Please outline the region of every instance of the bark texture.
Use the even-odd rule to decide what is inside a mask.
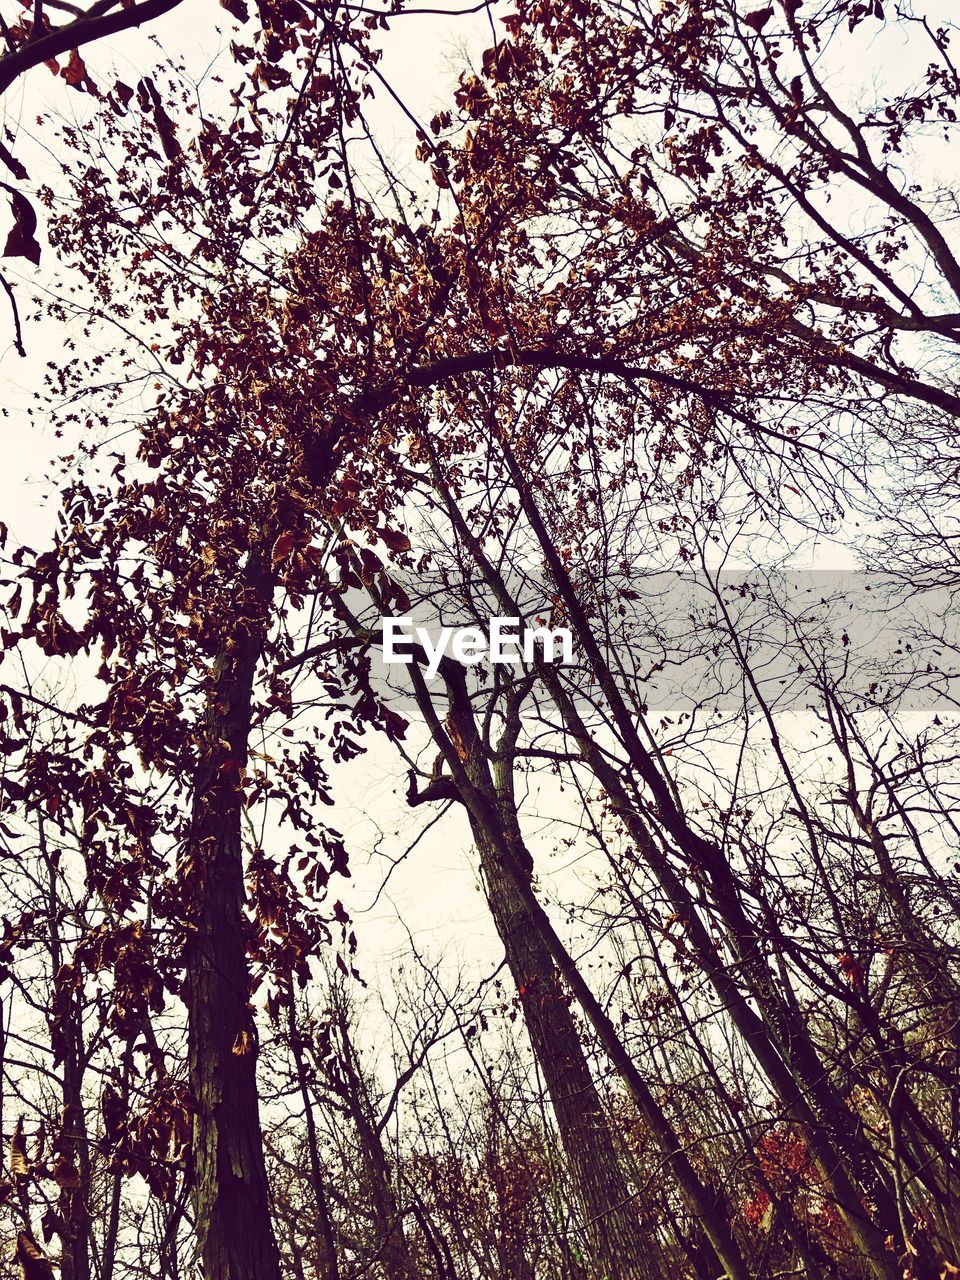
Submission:
[[[640,1222],[584,1051],[569,1001],[549,952],[489,841],[480,833],[474,833],[488,902],[518,992],[530,1041],[545,1082],[583,1216],[590,1249],[598,1275],[614,1280],[657,1280],[661,1272],[656,1265],[658,1247]]]
[[[445,726],[434,725],[435,736],[441,731],[448,744],[448,761],[462,780],[446,779],[423,792],[416,801],[454,794],[466,804],[491,910],[518,993],[532,1046],[546,1083],[582,1213],[595,1275],[601,1280],[656,1280],[665,1263],[652,1232],[640,1221],[586,1056],[564,983],[566,976],[575,979],[575,992],[622,1074],[641,1113],[677,1176],[687,1202],[707,1228],[710,1245],[697,1226],[690,1239],[679,1241],[704,1275],[723,1267],[726,1275],[745,1278],[747,1271],[723,1222],[719,1197],[700,1183],[682,1151],[680,1142],[636,1071],[597,1002],[592,997],[536,901],[532,883],[533,863],[522,839],[514,796],[512,763],[517,729],[516,704],[508,712],[507,728],[495,751],[488,752],[477,729],[461,671],[449,664],[445,668],[450,710]],[[428,722],[436,717],[424,702],[422,678],[414,677]]]
[[[203,735],[203,753],[196,777],[191,836],[184,871],[196,911],[186,956],[190,1084],[195,1108],[193,1142],[193,1206],[204,1280],[280,1280],[279,1256],[273,1232],[259,1113],[256,1034],[249,997],[241,823],[241,772],[247,759],[254,674],[261,651],[263,627],[273,592],[272,578],[254,556],[247,569],[236,604],[234,629],[216,662]]]

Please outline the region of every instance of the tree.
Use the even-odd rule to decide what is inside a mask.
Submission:
[[[531,759],[575,782],[593,822],[612,830],[620,887],[640,929],[659,932],[677,950],[669,969],[703,980],[714,1035],[733,1037],[759,1097],[777,1109],[745,1167],[757,1184],[739,1218],[689,1156],[677,1125],[546,913],[513,791],[520,701],[502,739],[479,727],[467,677],[445,669],[446,724],[411,666],[419,714],[443,759],[427,794],[463,804],[594,1244],[606,1265],[627,1235],[634,1273],[644,1267],[631,1215],[613,1213],[624,1183],[590,1070],[564,998],[572,992],[730,1276],[749,1275],[749,1246],[771,1209],[793,1262],[842,1274],[939,1276],[956,1253],[946,1062],[952,1053],[954,935],[918,907],[918,893],[890,850],[909,839],[924,867],[923,895],[952,901],[902,794],[930,788],[928,842],[942,842],[953,821],[952,801],[926,780],[952,759],[949,734],[930,767],[927,739],[887,757],[876,720],[825,672],[850,637],[821,651],[801,618],[801,642],[781,646],[807,672],[813,651],[815,712],[843,756],[842,792],[816,792],[800,767],[751,636],[718,588],[718,622],[702,653],[732,665],[739,702],[727,722],[671,734],[647,705],[637,569],[657,544],[710,577],[712,548],[737,546],[756,532],[789,546],[851,505],[882,515],[870,484],[875,415],[940,422],[958,409],[949,379],[957,318],[939,299],[960,280],[942,219],[947,193],[905,190],[891,177],[891,158],[933,120],[954,125],[947,31],[931,33],[937,61],[888,103],[841,105],[820,70],[887,20],[873,8],[833,3],[807,19],[795,5],[745,12],[732,4],[521,6],[483,59],[479,74],[464,73],[450,108],[417,132],[425,183],[411,195],[374,137],[365,155],[396,208],[372,195],[352,135],[365,135],[364,97],[381,79],[369,31],[377,18],[321,22],[281,50],[283,94],[296,69],[302,81],[293,112],[258,86],[240,98],[248,114],[230,126],[187,115],[190,88],[177,78],[142,92],[151,122],[104,117],[106,145],[123,151],[113,181],[71,135],[79,162],[76,206],[53,223],[62,252],[72,255],[106,316],[130,331],[155,394],[140,425],[137,458],[120,456],[113,476],[71,481],[56,551],[22,558],[31,592],[19,642],[57,658],[99,651],[103,691],[43,770],[29,753],[18,804],[41,810],[53,789],[103,823],[90,797],[104,771],[109,823],[135,838],[135,854],[108,860],[102,848],[84,850],[95,881],[133,888],[151,853],[164,868],[150,910],[169,924],[163,986],[183,999],[189,1023],[194,1214],[206,1275],[277,1275],[257,1079],[256,992],[276,1021],[343,911],[324,902],[331,873],[344,872],[347,852],[336,832],[317,823],[315,805],[331,798],[326,769],[360,751],[361,732],[400,739],[406,727],[375,678],[348,596],[361,590],[381,611],[423,598],[449,611],[492,606],[528,620],[537,610],[574,631],[581,661],[571,674],[539,658],[495,698],[532,690],[546,743]],[[903,1000],[889,999],[891,976],[870,976],[880,937],[876,896],[841,869],[841,852],[869,858],[868,873],[890,904]],[[312,671],[328,718],[322,755],[318,727],[298,737],[291,667]],[[124,812],[133,752],[154,773],[166,823]],[[297,835],[284,854],[266,853],[250,816],[276,800]],[[912,989],[938,1028],[935,1052],[919,1056],[908,1009]],[[294,735],[277,759],[251,745],[281,724]],[[826,197],[881,221],[852,233]],[[60,372],[62,392],[74,393],[103,357]],[[622,888],[636,875],[654,888],[659,916]],[[694,659],[682,636],[650,661],[657,666]],[[557,1049],[576,1072],[581,1106],[570,1107]],[[635,126],[644,115],[664,121],[659,149]],[[688,1240],[692,1270],[709,1275],[700,1240]],[[552,996],[549,1018],[536,1007],[527,977]],[[908,14],[898,26],[924,40],[931,34]],[[710,1036],[691,1043],[718,1068]],[[106,417],[129,373],[100,400]]]

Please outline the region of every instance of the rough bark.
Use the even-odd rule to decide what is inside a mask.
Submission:
[[[653,1280],[660,1274],[656,1266],[657,1246],[639,1219],[631,1192],[625,1179],[568,1000],[551,955],[533,926],[525,905],[499,861],[496,850],[482,832],[474,833],[490,909],[518,992],[531,1045],[545,1081],[584,1220],[589,1247],[599,1274],[614,1280]]]
[[[234,611],[233,630],[216,661],[203,732],[201,760],[196,774],[191,833],[183,870],[196,910],[186,954],[187,979],[185,989],[189,1022],[189,1076],[195,1110],[193,1140],[193,1206],[204,1280],[280,1280],[279,1256],[273,1232],[259,1114],[256,1033],[249,1001],[241,821],[241,772],[247,759],[254,674],[261,652],[263,629],[274,587],[266,568],[252,555]]]
[[[418,700],[453,776],[444,782],[466,806],[487,882],[488,899],[518,988],[531,1041],[547,1085],[587,1225],[596,1273],[612,1280],[644,1280],[657,1274],[650,1241],[638,1222],[569,1005],[564,983],[581,1005],[661,1151],[694,1220],[699,1221],[709,1244],[686,1243],[698,1274],[721,1274],[744,1280],[750,1273],[726,1224],[718,1196],[701,1182],[683,1149],[683,1145],[638,1072],[605,1011],[597,1001],[537,901],[532,885],[532,861],[520,834],[509,771],[509,734],[498,746],[498,763],[492,775],[469,703],[462,669],[450,662],[442,664],[451,706],[446,726],[441,726],[415,664],[411,669]],[[417,798],[433,799],[433,787]]]

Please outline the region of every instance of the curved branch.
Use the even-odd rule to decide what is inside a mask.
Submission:
[[[54,29],[36,39],[32,39],[0,57],[0,95],[7,90],[18,77],[34,67],[59,55],[87,44],[153,20],[176,8],[183,0],[143,0],[138,4],[109,13],[103,11],[106,6],[97,4],[76,20]]]
[[[18,307],[13,289],[4,276],[0,273],[0,284],[7,294],[10,304],[14,326],[14,341],[15,349],[22,358],[27,357],[23,341],[22,327]]]

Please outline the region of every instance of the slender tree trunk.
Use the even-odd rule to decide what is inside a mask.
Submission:
[[[521,997],[533,1045],[547,1083],[592,1239],[596,1274],[619,1280],[644,1280],[655,1271],[625,1183],[560,979],[565,982],[585,1012],[662,1152],[694,1221],[700,1222],[717,1264],[693,1248],[695,1270],[704,1275],[724,1274],[736,1280],[746,1280],[750,1273],[725,1220],[719,1197],[703,1184],[687,1158],[682,1144],[624,1047],[610,1019],[592,993],[537,900],[532,887],[532,863],[516,825],[516,810],[503,760],[511,755],[509,739],[498,745],[499,787],[492,778],[470,705],[462,669],[456,663],[442,665],[449,694],[450,712],[445,726],[441,726],[416,663],[410,668],[419,704],[452,773],[452,784],[466,807],[488,879],[488,896]],[[418,799],[433,798],[429,787]]]
[[[337,1011],[338,1028],[343,1048],[342,1064],[348,1087],[347,1105],[358,1137],[366,1185],[380,1236],[376,1253],[378,1268],[388,1280],[415,1280],[416,1273],[403,1224],[404,1213],[396,1194],[390,1163],[375,1122],[369,1093],[352,1041],[346,1009],[341,1005]]]
[[[48,852],[44,822],[41,816],[39,830],[40,849],[47,866],[50,931],[50,956],[53,975],[52,1009],[57,1012],[50,1024],[51,1044],[62,1067],[60,1128],[54,1143],[56,1179],[59,1185],[58,1212],[62,1221],[60,1269],[62,1280],[90,1280],[90,1159],[82,1097],[85,1057],[81,1004],[72,983],[63,981],[64,963],[60,924],[62,907],[58,890],[57,858]]]
[[[640,1221],[636,1203],[627,1185],[565,991],[549,951],[533,925],[524,902],[482,830],[473,831],[490,908],[520,999],[524,1019],[536,1059],[544,1078],[585,1225],[586,1235],[598,1274],[613,1280],[655,1280],[659,1275],[656,1243]]]
[[[335,1235],[325,1188],[319,1140],[300,1034],[298,1027],[294,991],[289,992],[288,1029],[291,1052],[294,1059],[298,1085],[304,1109],[308,1148],[323,1255],[323,1274],[326,1280],[340,1280],[340,1274]]]
[[[106,1207],[106,1214],[101,1252],[101,1262],[99,1280],[113,1280],[116,1265],[119,1236],[123,1181],[123,1172],[119,1169],[111,1175]],[[128,1039],[123,1055],[121,1077],[120,1098],[123,1111],[129,1110],[131,1062],[134,1043]],[[165,1270],[162,1257],[163,1250],[161,1246],[161,1275]]]
[[[475,835],[491,911],[520,997],[527,1029],[546,1084],[583,1213],[590,1248],[601,1273],[613,1280],[652,1280],[660,1274],[657,1243],[640,1220],[636,1198],[631,1196],[569,1003],[552,958],[494,845],[477,823]],[[529,870],[528,881],[532,892],[532,860],[522,841],[515,800],[510,729],[499,744],[492,775],[504,833],[516,852],[515,865]]]
[[[122,1189],[122,1174],[118,1172],[111,1176],[110,1182],[100,1276],[100,1280],[113,1280],[119,1231],[119,1225]]]
[[[60,1189],[58,1210],[67,1230],[61,1240],[61,1280],[90,1280],[90,1215],[88,1205],[90,1189],[90,1164],[88,1143],[80,1089],[82,1074],[75,1059],[69,1070],[64,1073],[62,1122],[57,1144],[59,1166],[76,1172],[76,1182],[73,1186],[73,1173],[69,1174],[70,1183]]]
[[[202,754],[196,777],[191,833],[183,873],[195,912],[186,953],[187,980],[185,990],[189,1022],[189,1075],[195,1110],[193,1140],[193,1204],[204,1280],[280,1280],[279,1256],[273,1232],[259,1114],[256,1033],[249,998],[241,824],[241,772],[247,760],[253,682],[274,585],[257,552],[252,552],[233,615],[233,629],[216,661],[202,736]]]

